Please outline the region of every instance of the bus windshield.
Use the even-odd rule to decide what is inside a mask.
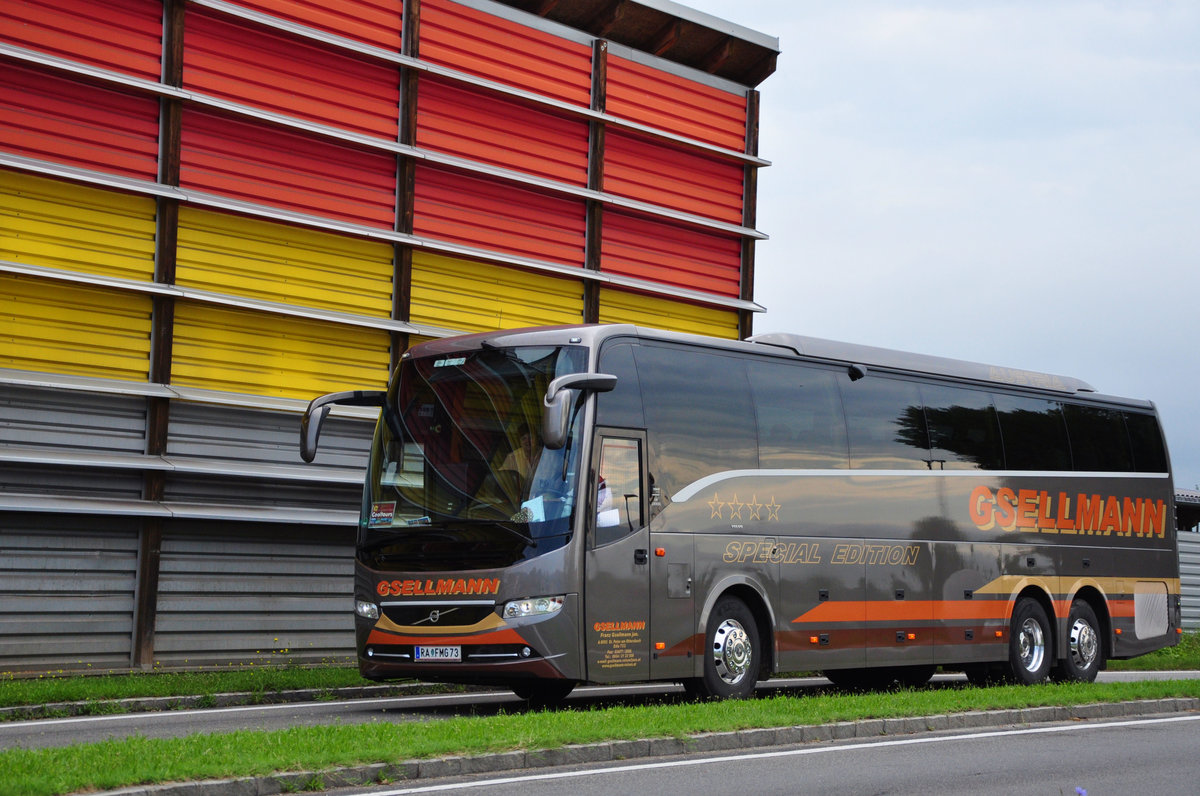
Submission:
[[[577,346],[489,349],[403,360],[389,389],[388,399],[375,435],[359,533],[359,552],[365,563],[380,569],[419,571],[501,567],[557,549],[569,541],[575,505],[575,480],[579,447],[573,422],[566,445],[557,450],[545,449],[541,436],[543,401],[548,383],[557,376],[582,371],[586,363],[586,349]]]

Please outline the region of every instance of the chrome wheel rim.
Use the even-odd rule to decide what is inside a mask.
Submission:
[[[744,627],[738,622],[732,619],[726,619],[720,623],[714,634],[713,651],[716,673],[723,682],[730,685],[738,684],[745,676],[751,667],[752,651],[751,641]]]
[[[1023,668],[1027,671],[1033,673],[1041,669],[1045,656],[1045,639],[1041,625],[1034,618],[1027,618],[1020,627],[1017,640],[1020,661]]]
[[[1070,653],[1077,668],[1081,670],[1089,670],[1098,658],[1099,642],[1098,636],[1091,624],[1081,619],[1076,619],[1070,630]]]

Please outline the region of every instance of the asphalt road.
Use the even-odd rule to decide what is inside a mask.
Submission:
[[[509,712],[524,710],[526,704],[507,691],[351,700],[90,716],[0,723],[0,748],[43,748],[90,742],[139,734],[148,737],[179,737],[199,733],[214,733],[238,730],[266,730],[311,725],[433,721],[452,716],[493,714],[502,710]],[[684,699],[680,687],[660,684],[624,686],[599,686],[578,688],[567,701],[574,705],[628,703]],[[1200,678],[1200,671],[1181,672],[1101,672],[1099,681]],[[782,688],[797,692],[829,685],[823,677],[768,681],[762,691]],[[962,682],[962,675],[937,675],[934,684]]]
[[[411,786],[337,790],[333,793],[400,796],[451,791],[472,796],[519,793],[523,796],[585,796],[616,793],[757,794],[898,794],[996,796],[1016,794],[1112,794],[1194,795],[1199,791],[1195,754],[1200,742],[1200,714],[1169,717],[1088,722],[958,733],[929,733],[893,738],[811,744],[732,754],[700,754],[509,774],[422,781]]]

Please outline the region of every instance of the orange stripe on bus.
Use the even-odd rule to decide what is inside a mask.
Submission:
[[[984,601],[861,601],[829,602],[820,604],[794,619],[792,623],[812,623],[882,621],[918,621],[976,619],[1007,619],[1011,611],[1011,603],[1007,601],[988,600]]]
[[[524,644],[528,643],[513,629],[504,629],[493,632],[471,635],[421,636],[399,635],[373,629],[367,640],[367,644],[418,645],[432,645],[495,644]]]

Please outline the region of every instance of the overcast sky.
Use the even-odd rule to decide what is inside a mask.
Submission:
[[[778,70],[761,85],[761,155],[773,164],[760,172],[758,228],[771,237],[757,246],[756,300],[769,310],[755,318],[755,332],[785,331],[1078,377],[1105,393],[1156,401],[1166,429],[1178,488],[1200,485],[1200,323],[1200,2],[913,2],[797,0],[684,0],[685,5],[780,39]]]

